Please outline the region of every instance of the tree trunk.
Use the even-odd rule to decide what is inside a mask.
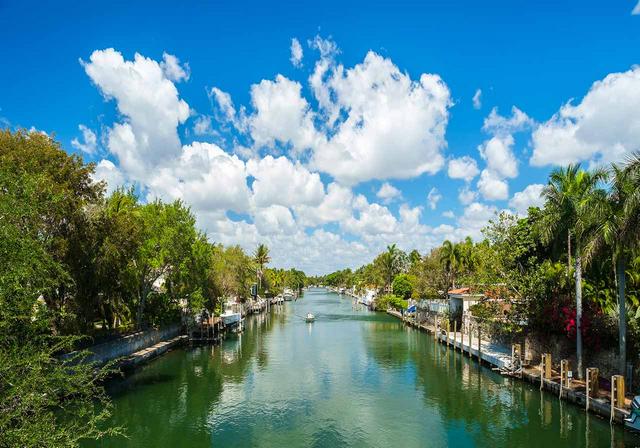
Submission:
[[[616,265],[618,284],[618,295],[619,317],[619,374],[625,376],[626,372],[626,313],[625,290],[626,283],[625,264],[625,260],[623,255],[617,256]]]
[[[582,273],[581,256],[579,247],[576,244],[575,263],[575,282],[576,304],[576,345],[577,365],[578,379],[582,379],[583,375],[583,367],[582,332]]]
[[[139,294],[139,300],[137,312],[136,317],[136,324],[138,330],[142,329],[142,324],[145,304],[148,293],[148,288],[141,286]]]
[[[570,231],[568,231],[567,238],[567,248],[568,252],[567,269],[567,275],[571,274],[570,273],[571,261],[571,238]]]

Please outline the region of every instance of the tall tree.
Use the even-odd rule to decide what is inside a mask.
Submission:
[[[447,272],[449,286],[455,288],[456,284],[456,275],[461,259],[459,246],[446,239],[442,245],[439,254],[441,264]]]
[[[555,169],[551,173],[548,184],[543,191],[543,195],[546,201],[545,206],[545,212],[542,222],[542,237],[549,242],[559,234],[568,235],[573,235],[574,240],[576,317],[576,349],[578,377],[582,379],[583,358],[582,331],[582,252],[584,243],[595,224],[592,218],[591,207],[598,203],[598,199],[603,194],[599,186],[607,177],[606,171],[601,169],[590,172],[582,170],[579,164]],[[566,240],[569,247],[571,239]]]
[[[259,244],[254,253],[254,261],[258,268],[258,272],[259,288],[262,288],[262,283],[264,267],[266,265],[271,261],[269,254],[269,248],[264,244]]]
[[[633,199],[640,188],[638,172],[640,164],[640,158],[636,155],[631,157],[625,168],[613,164],[610,169],[611,184],[608,195],[602,194],[598,206],[590,208],[592,219],[596,226],[585,248],[585,256],[590,258],[601,252],[610,251],[615,267],[615,275],[617,282],[617,289],[619,329],[619,373],[625,376],[626,368],[626,299],[625,295],[626,285],[626,270],[632,250],[637,248],[639,244],[637,228],[639,223],[637,207],[634,211]]]

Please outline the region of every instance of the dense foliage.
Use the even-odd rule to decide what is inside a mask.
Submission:
[[[383,309],[393,301],[388,293],[392,291],[396,297],[428,299],[445,298],[447,289],[466,286],[484,294],[485,300],[472,308],[473,315],[486,323],[493,332],[512,336],[528,332],[562,335],[576,341],[580,363],[582,339],[592,351],[619,341],[620,371],[625,372],[626,350],[631,350],[636,360],[640,343],[640,156],[634,155],[622,166],[586,171],[575,165],[553,170],[543,194],[546,204],[541,208],[531,208],[524,218],[502,212],[484,228],[482,241],[474,242],[469,238],[459,242],[447,241],[423,256],[414,251],[408,255],[391,245],[370,263],[353,271],[348,268],[311,281],[338,287],[354,288],[358,293],[370,288],[378,292],[377,306]],[[627,323],[630,338],[627,342]]]
[[[209,242],[204,234],[197,230],[193,213],[180,201],[166,203],[159,200],[143,203],[132,190],[118,190],[105,197],[104,184],[92,181],[94,165],[84,163],[80,157],[66,153],[54,140],[43,134],[2,130],[0,134],[0,306],[0,446],[76,446],[81,439],[98,437],[119,430],[103,426],[109,415],[109,403],[100,382],[110,371],[109,366],[101,368],[82,362],[86,354],[76,349],[109,334],[179,321],[183,313],[197,313],[203,308],[220,310],[220,302],[226,298],[249,299],[252,284],[264,281],[274,290],[287,286],[303,287],[307,279],[303,272],[264,269],[270,260],[267,247],[261,244],[252,257],[237,246],[227,247]]]

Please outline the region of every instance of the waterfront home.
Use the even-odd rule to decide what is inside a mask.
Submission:
[[[452,289],[447,292],[448,302],[448,310],[451,316],[458,316],[468,314],[470,307],[480,302],[484,298],[484,294],[472,291],[471,287],[464,287],[460,288]]]

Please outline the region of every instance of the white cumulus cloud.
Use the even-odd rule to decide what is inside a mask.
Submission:
[[[571,101],[562,106],[552,118],[538,127],[532,134],[533,153],[530,162],[533,166],[562,165],[584,161],[599,163],[618,161],[634,151],[640,150],[640,67],[636,66],[626,72],[609,74],[602,80],[595,82],[581,101],[574,105]]]
[[[541,207],[544,203],[544,199],[542,196],[544,185],[540,184],[531,184],[521,191],[514,194],[509,202],[509,206],[515,210],[519,215],[523,216],[527,214],[529,207]]]
[[[474,109],[478,110],[482,107],[482,103],[481,99],[482,91],[481,89],[477,89],[474,94],[472,100]]]
[[[144,178],[156,166],[169,159],[179,156],[181,147],[177,132],[177,126],[189,118],[190,110],[186,102],[180,99],[174,83],[168,78],[158,62],[136,53],[133,61],[125,61],[121,53],[111,49],[93,51],[88,62],[82,62],[87,74],[98,87],[106,99],[115,99],[120,113],[125,118],[124,122],[114,124],[108,134],[108,150],[118,158],[120,168],[138,178]]]
[[[448,176],[453,179],[462,179],[466,182],[469,182],[479,174],[479,169],[476,160],[469,156],[465,156],[455,159],[451,159],[448,164]]]
[[[297,38],[293,38],[291,41],[291,48],[290,46],[291,55],[290,60],[293,65],[298,68],[302,66],[303,50],[301,45]]]
[[[317,205],[321,203],[324,197],[324,187],[318,173],[312,173],[298,162],[294,163],[283,156],[276,158],[269,155],[260,160],[248,160],[247,165],[247,172],[255,178],[252,187],[254,200],[257,206],[262,207],[274,204],[286,206],[301,205]]]
[[[431,210],[435,210],[439,201],[442,199],[442,195],[440,193],[437,188],[433,187],[429,192],[427,196],[427,200],[428,204],[431,209]]]
[[[82,134],[82,142],[78,138],[74,138],[71,142],[71,145],[75,148],[84,152],[88,154],[95,154],[97,147],[97,137],[95,133],[90,129],[84,125],[80,123],[79,128]]]
[[[383,201],[387,203],[399,198],[402,196],[401,191],[386,181],[375,195]]]

